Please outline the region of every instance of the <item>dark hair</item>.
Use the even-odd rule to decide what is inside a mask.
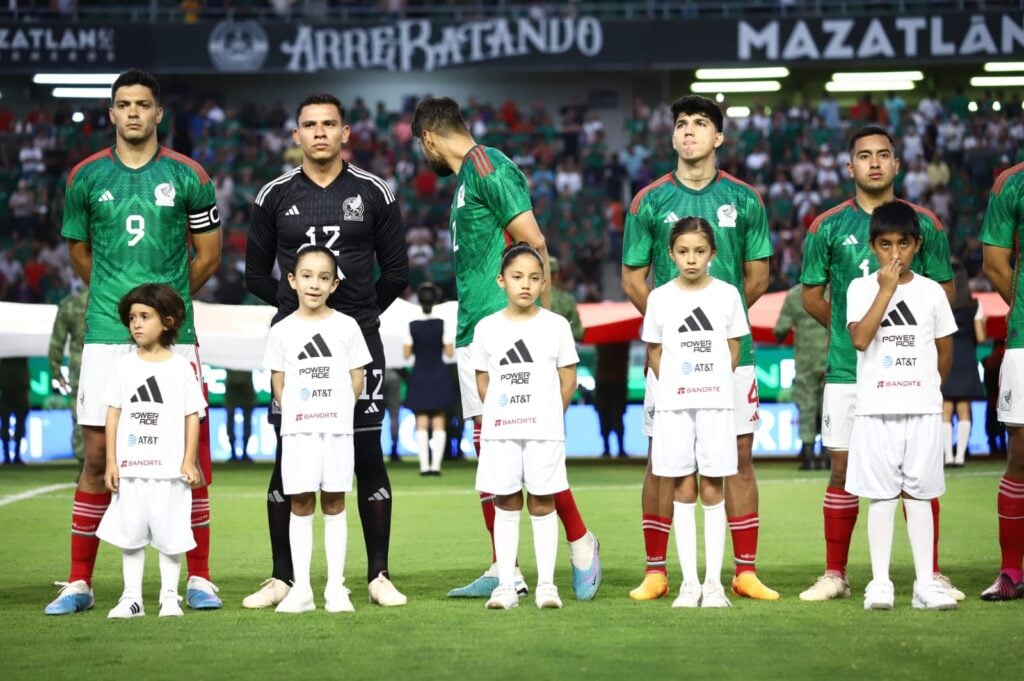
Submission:
[[[951,307],[955,309],[976,307],[977,303],[972,296],[970,289],[968,275],[965,265],[958,259],[952,259],[951,264],[953,275],[953,281],[954,293]]]
[[[424,314],[430,314],[434,305],[436,304],[440,296],[438,288],[432,282],[425,282],[418,287],[416,292],[418,301]]]
[[[721,108],[713,101],[700,95],[685,95],[675,100],[671,105],[673,126],[680,114],[703,114],[714,124],[718,132],[723,132],[724,118]]]
[[[670,232],[669,237],[669,251],[673,248],[675,242],[678,237],[684,234],[691,233],[698,233],[705,237],[713,251],[717,251],[713,228],[704,218],[695,216],[689,216],[681,219],[676,222]]]
[[[533,247],[525,242],[521,241],[510,244],[503,252],[502,257],[500,270],[502,274],[514,259],[522,255],[529,255],[535,258],[543,269],[543,260],[539,252]]]
[[[345,110],[340,100],[336,97],[328,93],[314,93],[308,95],[301,100],[297,107],[295,116],[297,125],[303,109],[308,106],[317,105],[332,105],[336,107],[338,111],[340,120],[344,123],[345,117]]]
[[[293,275],[298,271],[300,261],[311,254],[321,254],[327,257],[335,266],[335,270],[337,270],[337,258],[333,252],[325,246],[317,245],[305,245],[298,250],[293,267],[291,271]],[[337,277],[336,272],[334,277]]]
[[[884,136],[889,142],[895,155],[896,149],[896,145],[891,135],[885,129],[878,126],[871,125],[860,128],[852,133],[849,140],[848,147],[848,153],[852,156],[857,141],[863,138],[873,136]]]
[[[442,135],[453,133],[469,134],[469,130],[464,117],[457,103],[451,97],[426,97],[417,103],[412,123],[412,133],[415,138],[421,138],[423,131],[428,131]]]
[[[141,304],[155,309],[161,318],[162,322],[167,328],[161,333],[159,341],[162,346],[167,347],[175,343],[186,314],[185,304],[180,294],[167,284],[150,283],[138,286],[127,293],[120,301],[118,305],[118,313],[120,320],[125,327],[129,328],[129,315],[134,304]]]
[[[130,68],[121,73],[114,82],[111,87],[111,100],[114,101],[118,89],[135,85],[145,86],[150,90],[154,100],[159,101],[161,96],[160,85],[156,78],[149,73],[135,68]]]
[[[880,236],[887,233],[895,233],[911,237],[919,242],[923,239],[917,213],[909,203],[899,200],[894,200],[875,208],[871,215],[869,231],[869,238],[872,243]]]

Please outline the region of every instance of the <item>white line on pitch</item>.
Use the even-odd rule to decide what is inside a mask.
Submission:
[[[62,483],[31,489],[27,491],[0,497],[0,507],[5,506],[20,501],[43,495],[52,492],[76,487],[77,483]]]

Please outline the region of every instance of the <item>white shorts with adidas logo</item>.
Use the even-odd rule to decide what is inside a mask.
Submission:
[[[1017,348],[1006,350],[1000,370],[999,383],[999,394],[997,402],[997,416],[999,421],[1010,427],[1024,427],[1024,349]]]
[[[179,555],[196,547],[191,526],[191,514],[192,500],[190,487],[181,479],[119,478],[119,493],[114,494],[97,530],[97,537],[123,550],[135,550],[151,545],[166,555]]]
[[[283,434],[281,468],[283,492],[287,495],[320,491],[350,493],[353,486],[354,456],[353,435],[322,433]]]

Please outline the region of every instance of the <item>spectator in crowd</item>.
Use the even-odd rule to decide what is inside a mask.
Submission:
[[[21,445],[26,433],[26,427],[29,410],[30,378],[27,357],[7,357],[0,360],[0,443],[2,443],[5,464],[22,464]],[[13,430],[10,425],[13,418]]]

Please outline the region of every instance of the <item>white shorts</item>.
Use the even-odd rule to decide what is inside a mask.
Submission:
[[[283,492],[287,495],[321,491],[330,492],[351,492],[353,485],[354,457],[353,435],[317,433],[301,433],[282,436],[282,452],[281,471]]]
[[[853,426],[856,403],[856,384],[834,384],[825,384],[823,393],[822,410],[822,443],[826,448],[842,451],[849,451],[851,443],[851,434]]]
[[[83,348],[77,397],[77,417],[79,425],[92,426],[105,426],[108,406],[100,400],[110,374],[110,369],[117,358],[136,350],[135,344],[110,344],[86,343]],[[202,368],[197,345],[179,345],[172,346],[173,350],[191,363],[202,382]],[[205,409],[200,411],[200,418],[205,418]]]
[[[999,395],[997,403],[997,417],[999,421],[1010,427],[1024,427],[1024,349],[1017,348],[1006,350],[1000,370],[999,381]]]
[[[479,417],[482,413],[482,404],[479,394],[476,379],[476,371],[472,362],[470,346],[455,348],[455,353],[463,418],[468,419],[474,417]]]
[[[528,492],[535,495],[550,495],[569,489],[566,468],[566,458],[564,442],[559,440],[482,440],[480,457],[477,466],[476,489],[481,492],[502,495],[514,494],[526,487]]]
[[[652,442],[651,466],[653,475],[674,478],[686,476],[699,472],[702,476],[721,477],[736,475],[738,468],[738,459],[735,429],[735,416],[730,409],[685,410],[657,412]]]
[[[735,421],[735,436],[750,434],[756,430],[759,423],[759,402],[757,388],[755,366],[740,366],[733,371],[734,391],[734,408],[733,412]],[[655,394],[657,382],[652,369],[648,368],[646,375],[643,417],[643,431],[646,437],[653,437],[655,413]]]
[[[162,553],[169,555],[179,555],[196,547],[191,526],[192,495],[189,486],[180,479],[119,478],[119,492],[113,495],[111,502],[97,530],[97,537],[124,550],[137,550],[150,544]]]
[[[903,492],[916,499],[931,499],[941,496],[945,492],[941,431],[942,423],[940,414],[915,414],[911,415],[887,415],[855,416],[852,430],[845,487],[847,493],[870,499],[895,499]]]

